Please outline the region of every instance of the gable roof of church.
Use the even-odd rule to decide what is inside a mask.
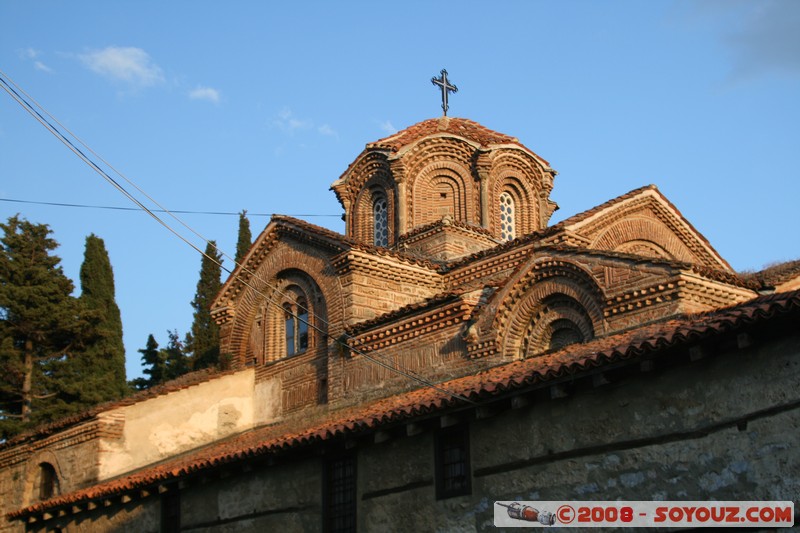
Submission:
[[[784,319],[794,320],[800,316],[800,290],[757,298],[731,307],[706,313],[654,323],[609,336],[595,339],[584,344],[572,345],[548,354],[492,367],[481,372],[442,383],[441,387],[475,401],[490,401],[516,391],[520,392],[589,374],[605,366],[670,353],[673,349],[690,347],[711,337],[739,332],[745,328]],[[463,401],[449,397],[439,390],[422,388],[332,413],[320,422],[302,430],[278,426],[262,427],[183,455],[175,459],[8,513],[8,519],[20,519],[60,507],[71,506],[149,488],[220,467],[305,447],[345,436],[355,436],[422,417],[428,417],[465,407]]]
[[[672,202],[653,183],[630,191],[589,209],[571,216],[559,222],[532,235],[535,238],[544,240],[561,232],[578,228],[594,217],[603,215],[623,206],[629,201],[639,197],[654,196],[658,201],[663,203],[672,213],[688,230],[690,235],[697,241],[701,248],[699,253],[707,257],[706,266],[712,268],[733,271],[729,263],[720,255],[703,234],[699,232]]]

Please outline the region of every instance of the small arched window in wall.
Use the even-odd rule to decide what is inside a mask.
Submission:
[[[382,194],[377,194],[374,199],[373,204],[373,242],[375,246],[385,247],[388,246],[388,204],[386,196]]]
[[[512,241],[516,236],[516,225],[515,220],[516,214],[514,201],[511,195],[507,192],[503,192],[500,196],[500,226],[501,240],[506,241]]]
[[[287,302],[283,304],[284,314],[284,326],[286,355],[289,356],[305,352],[309,345],[309,323],[308,302],[304,297],[300,297],[293,302]]]
[[[569,345],[574,344],[581,343],[585,341],[583,334],[577,325],[569,320],[561,319],[549,324],[552,331],[549,344],[549,350],[557,350]]]
[[[541,300],[534,313],[530,324],[524,336],[521,356],[525,358],[539,355],[547,351],[559,350],[569,345],[586,342],[594,338],[594,326],[590,316],[581,303],[569,296],[563,294],[555,293]]]
[[[58,478],[54,467],[49,463],[44,462],[39,465],[39,500],[46,500],[58,494]]]

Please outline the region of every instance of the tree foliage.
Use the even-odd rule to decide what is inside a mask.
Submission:
[[[151,333],[148,337],[145,348],[138,350],[142,355],[143,372],[148,378],[136,378],[130,384],[138,390],[146,389],[169,381],[187,373],[190,369],[190,362],[184,350],[184,346],[176,330],[168,331],[168,342],[167,347],[159,350],[159,345]]]
[[[96,338],[97,314],[86,309],[82,302],[71,296],[74,284],[64,274],[58,257],[51,253],[59,244],[50,237],[51,231],[47,225],[30,223],[16,215],[0,226],[3,232],[0,254],[0,376],[0,438],[6,438],[29,427],[80,411],[91,405],[91,400],[85,393],[85,387],[74,379],[81,374],[82,363],[78,354]]]
[[[249,221],[246,216],[247,211],[243,210],[239,215],[239,220],[237,246],[236,250],[235,261],[236,265],[240,265],[252,244],[252,238]]]
[[[98,316],[97,339],[85,349],[82,355],[86,364],[85,380],[92,376],[95,383],[94,392],[97,402],[117,399],[125,395],[128,390],[125,372],[125,353],[122,335],[122,323],[119,308],[116,304],[113,271],[103,240],[93,234],[87,237],[84,259],[80,272],[81,290],[81,299],[88,308],[94,310]]]
[[[195,296],[191,303],[194,310],[193,322],[190,333],[187,337],[187,350],[191,353],[193,370],[220,366],[219,328],[212,319],[210,309],[214,299],[221,288],[221,256],[214,241],[209,241],[201,262],[200,278],[198,282]]]

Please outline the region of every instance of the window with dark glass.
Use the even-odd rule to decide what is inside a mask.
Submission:
[[[295,340],[296,318],[290,305],[285,303],[284,307],[285,325],[285,333],[286,355],[293,355],[296,353],[295,348]]]
[[[181,527],[180,518],[180,494],[177,485],[171,485],[166,493],[161,496],[161,526],[160,531],[163,533],[175,533],[179,532]]]
[[[44,500],[48,499],[56,495],[58,491],[58,478],[54,467],[48,463],[41,463],[39,469],[39,499]]]
[[[286,355],[289,356],[304,352],[309,346],[309,317],[308,304],[306,298],[298,298],[295,302],[283,304],[284,314],[284,323]]]
[[[304,298],[297,301],[297,335],[296,339],[297,347],[297,352],[301,352],[308,348],[309,333],[308,328],[309,313],[308,312],[308,303]]]
[[[375,197],[373,204],[373,217],[374,245],[384,247],[388,246],[388,203],[386,197],[381,194]]]
[[[436,493],[438,499],[443,499],[463,495],[471,494],[471,474],[469,452],[469,435],[468,426],[458,426],[438,431],[435,440]]]
[[[356,485],[356,456],[351,454],[330,458],[325,461],[324,481],[324,531],[331,533],[348,533],[356,531],[357,490]]]

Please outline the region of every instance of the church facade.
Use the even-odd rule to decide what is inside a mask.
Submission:
[[[756,274],[738,275],[655,185],[642,187],[549,226],[556,205],[550,198],[556,173],[547,161],[513,138],[466,119],[443,117],[424,121],[368,145],[330,187],[344,208],[345,235],[289,217],[274,216],[223,287],[212,309],[229,369],[218,373],[199,373],[0,444],[3,531],[339,531],[408,530],[475,531],[492,529],[494,500],[796,500],[800,490],[800,262],[786,263]]]

